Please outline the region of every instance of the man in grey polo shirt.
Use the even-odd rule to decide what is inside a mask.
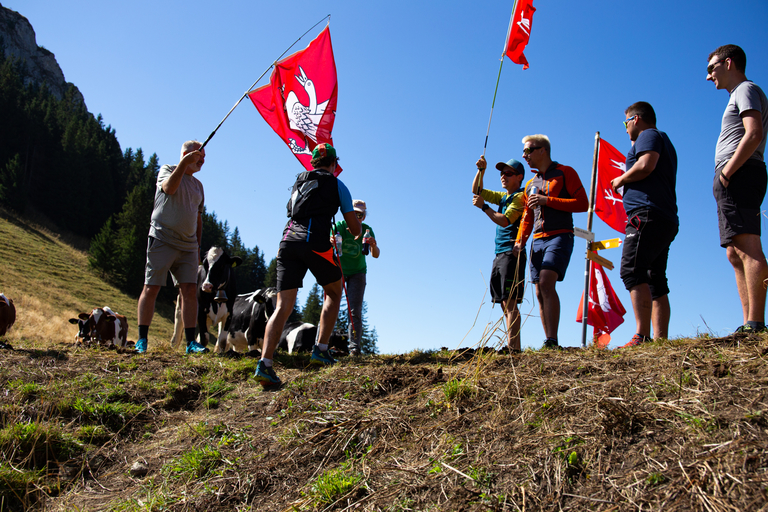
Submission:
[[[736,282],[743,310],[743,323],[736,332],[756,332],[765,330],[765,313],[766,291],[764,283],[768,275],[768,267],[761,243],[761,205],[765,195],[768,177],[763,156],[768,132],[768,100],[761,88],[747,79],[745,74],[746,60],[745,52],[738,46],[729,44],[719,47],[708,56],[707,80],[713,82],[717,88],[729,91],[730,98],[722,119],[722,125],[716,148],[713,191],[717,204],[721,246],[726,248],[726,255],[735,272]]]
[[[138,302],[139,339],[136,343],[136,353],[147,352],[147,338],[149,326],[153,317],[156,298],[170,271],[180,288],[182,316],[187,343],[186,354],[209,352],[194,340],[197,307],[196,288],[202,230],[202,214],[204,206],[204,192],[202,183],[192,175],[200,171],[205,159],[205,152],[200,142],[192,140],[182,144],[180,163],[174,166],[164,165],[158,172],[154,203],[150,226],[145,273],[145,284]]]

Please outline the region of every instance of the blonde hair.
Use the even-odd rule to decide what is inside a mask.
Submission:
[[[196,150],[200,149],[202,147],[202,143],[196,140],[190,140],[183,143],[181,149],[181,158],[187,153]]]
[[[551,147],[549,138],[545,135],[541,134],[537,134],[533,135],[530,135],[523,137],[522,142],[524,144],[529,141],[545,148],[547,155],[550,156],[551,152]]]

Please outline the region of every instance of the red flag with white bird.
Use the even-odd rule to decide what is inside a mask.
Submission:
[[[289,147],[292,152],[307,170],[312,170],[311,153],[317,144],[325,142],[333,145],[331,132],[334,124],[338,90],[335,61],[328,26],[303,50],[299,51],[277,63],[270,79],[270,84],[259,88],[248,94],[252,102],[265,120]],[[337,166],[336,175],[341,172],[341,167]]]
[[[513,62],[523,65],[523,69],[529,69],[528,62],[523,52],[529,41],[531,31],[533,14],[536,10],[532,5],[532,0],[518,0],[515,6],[510,22],[507,39],[505,47],[505,53]]]
[[[616,193],[611,186],[611,180],[618,177],[626,171],[626,157],[610,144],[601,139],[599,142],[597,180],[597,188],[594,208],[595,212],[607,225],[624,235],[627,222],[627,217],[623,203],[623,189]]]
[[[593,261],[590,266],[590,280],[587,324],[594,326],[594,336],[595,344],[602,348],[606,348],[610,341],[610,333],[623,323],[626,311],[613,289],[603,267]],[[583,294],[578,307],[577,322],[582,322],[583,302]]]

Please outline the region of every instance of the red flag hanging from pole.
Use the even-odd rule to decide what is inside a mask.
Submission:
[[[597,184],[598,189],[596,193],[594,211],[604,222],[617,231],[624,234],[627,221],[627,216],[623,204],[623,189],[618,193],[614,192],[610,181],[618,177],[626,171],[625,156],[607,142],[601,139],[599,143],[598,159]]]
[[[307,170],[311,170],[311,153],[317,144],[325,142],[333,145],[331,132],[334,124],[338,90],[335,61],[328,26],[306,48],[277,63],[270,79],[270,84],[259,88],[249,93],[250,99],[265,120],[288,146],[296,157]],[[336,175],[341,172],[341,168],[337,166]]]
[[[505,55],[509,57],[513,62],[523,65],[523,69],[529,69],[528,62],[523,52],[529,41],[531,31],[533,14],[536,10],[532,5],[532,0],[517,0],[516,5],[511,18],[505,49]]]
[[[594,326],[594,341],[601,348],[606,348],[610,340],[610,333],[623,323],[626,311],[614,291],[602,266],[592,261],[591,268],[587,324]],[[582,322],[583,302],[583,293],[577,312],[577,322]]]

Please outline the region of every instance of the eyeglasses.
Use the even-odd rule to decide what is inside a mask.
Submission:
[[[724,62],[724,60],[720,60],[707,66],[707,73],[711,75],[715,68],[720,64]]]
[[[637,114],[623,121],[623,126],[624,124],[625,130],[628,126],[628,123],[634,120],[639,116]]]
[[[530,146],[523,149],[524,156],[525,155],[529,155],[534,151],[543,147],[541,146],[536,147],[534,146]]]

